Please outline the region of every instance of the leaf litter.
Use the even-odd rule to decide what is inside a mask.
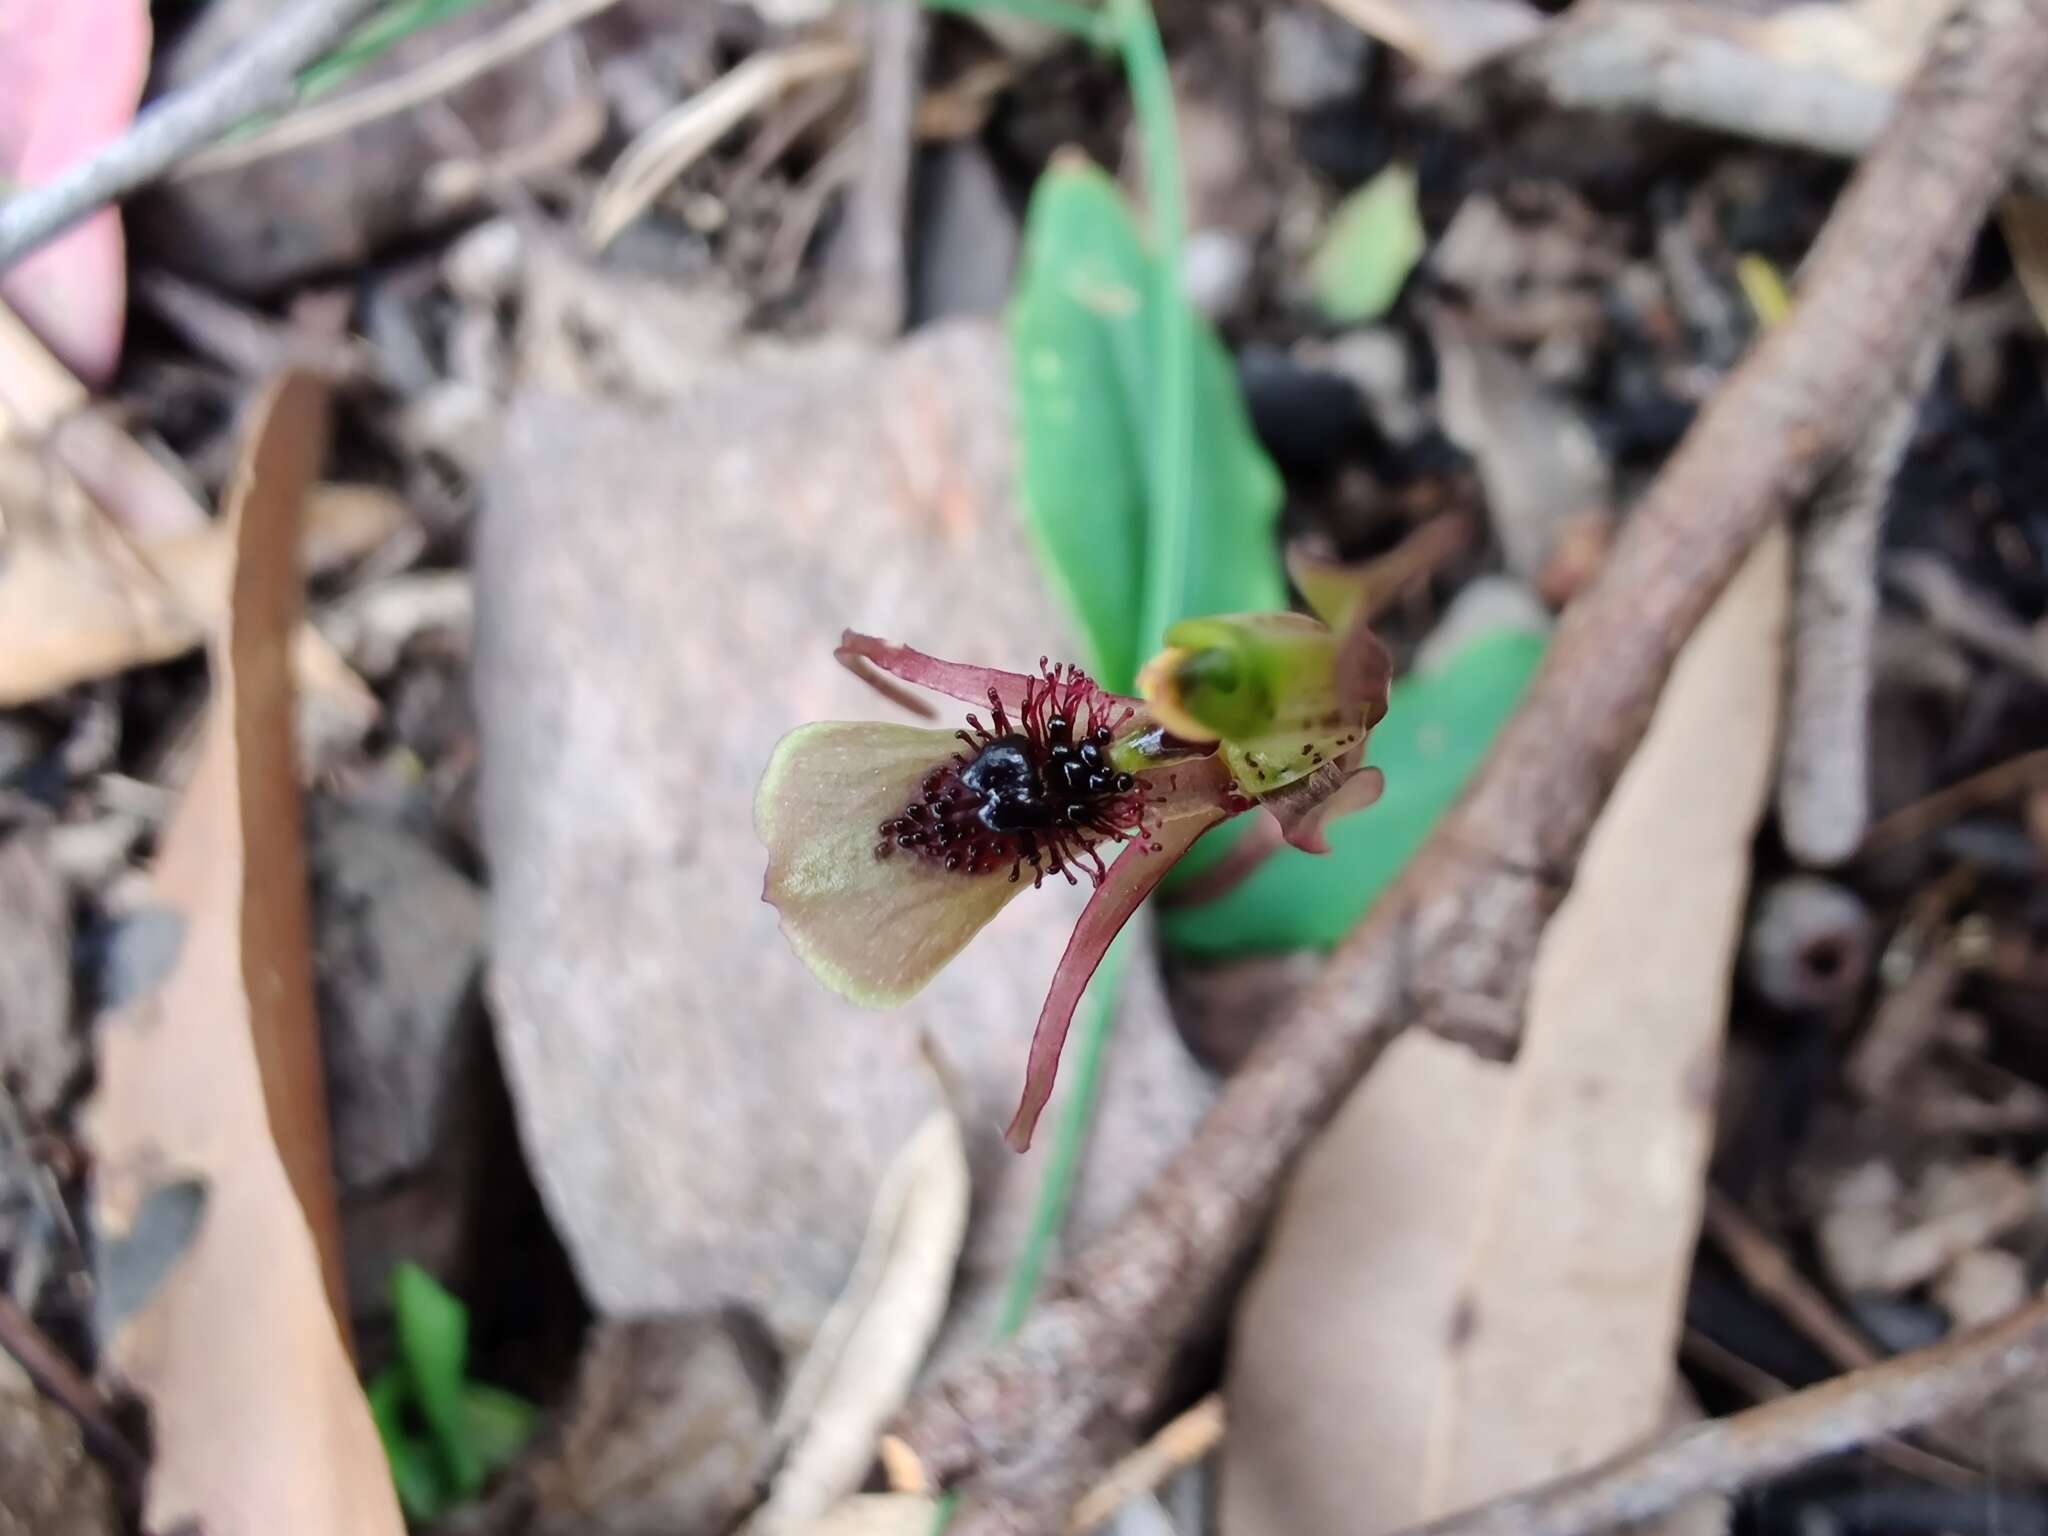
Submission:
[[[82,966],[75,996],[124,998],[110,1026],[175,994],[191,912],[153,904],[208,789],[202,668],[183,658],[232,629],[238,528],[204,513],[230,461],[255,359],[296,354],[298,301],[332,278],[361,334],[314,350],[345,359],[336,472],[343,488],[313,495],[300,691],[344,722],[300,767],[321,799],[480,882],[499,924],[492,961],[496,1045],[407,1076],[491,1113],[432,1114],[424,1159],[370,1191],[342,1185],[366,1368],[384,1359],[393,1319],[380,1296],[394,1260],[419,1259],[465,1299],[471,1355],[553,1411],[512,1469],[447,1518],[549,1532],[931,1529],[929,1499],[854,1491],[867,1483],[879,1421],[919,1378],[984,1338],[1022,1245],[1037,1165],[1000,1152],[993,1131],[1019,1046],[1004,1020],[1051,968],[1058,897],[1022,904],[975,971],[916,1021],[839,1017],[779,966],[748,879],[742,803],[772,727],[847,708],[818,638],[851,623],[1028,668],[1040,648],[1133,671],[1151,647],[1127,611],[1146,582],[1154,366],[1148,201],[1055,147],[1136,163],[1142,126],[1111,62],[1044,30],[1020,35],[931,17],[902,119],[949,156],[971,156],[995,185],[964,213],[1028,252],[1006,349],[987,327],[876,351],[849,343],[820,276],[837,226],[903,227],[903,267],[929,276],[944,194],[907,143],[888,151],[920,166],[908,219],[848,202],[873,195],[858,173],[874,84],[792,83],[638,192],[601,262],[578,250],[615,154],[720,82],[814,56],[836,75],[873,44],[811,10],[768,26],[748,6],[653,19],[628,6],[437,102],[276,158],[213,170],[134,210],[136,289],[150,312],[97,398],[0,315],[0,786],[29,802],[42,895],[69,909]],[[1373,740],[1382,801],[1319,863],[1286,849],[1215,900],[1198,884],[1146,943],[1199,994],[1235,965],[1273,966],[1295,988],[1392,879],[1491,743],[1613,530],[1751,332],[1745,295],[1799,267],[1833,172],[1722,138],[1585,122],[1543,101],[1619,93],[1739,133],[1858,149],[1920,44],[1928,8],[1852,5],[1709,23],[1693,9],[1400,1],[1286,6],[1249,30],[1228,13],[1165,21],[1195,226],[1197,482],[1212,606],[1284,603],[1280,538],[1350,562],[1403,548],[1448,513],[1475,537],[1386,596],[1395,709]],[[1360,1289],[1411,1333],[1360,1356],[1378,1373],[1326,1395],[1354,1411],[1287,1491],[1306,1501],[1341,1473],[1381,1469],[1400,1498],[1436,1511],[1659,1427],[1686,1290],[1684,1376],[1707,1408],[1815,1370],[1749,1343],[1775,1303],[1689,1251],[1709,1129],[1717,1184],[1876,1350],[1994,1318],[2019,1298],[2043,1230],[2029,1139],[2044,1125],[2026,1003],[2047,975],[2028,898],[2043,843],[2029,813],[2042,588],[2035,562],[2027,386],[2040,344],[2023,292],[2039,266],[2021,193],[1971,279],[1946,369],[1918,423],[1889,522],[1885,635],[1870,711],[1881,847],[1844,864],[1834,888],[1864,936],[1815,950],[1760,898],[1742,918],[1805,990],[1729,986],[1733,868],[1779,889],[1785,851],[1726,826],[1704,877],[1667,877],[1630,917],[1715,899],[1693,934],[1686,1037],[1724,1055],[1720,1101],[1672,1097],[1694,1058],[1654,1063],[1658,1090],[1612,1089],[1631,1056],[1593,1046],[1610,1097],[1670,1107],[1668,1124],[1597,1156],[1622,1109],[1546,1096],[1564,1047],[1614,1008],[1648,943],[1607,939],[1511,1070],[1405,1042],[1381,1072]],[[306,1172],[303,1148],[224,1180],[196,1155],[91,1170],[126,1224],[98,1231],[91,1270],[65,1234],[66,1122],[135,1095],[104,1040],[101,1083],[63,1009],[37,1008],[58,1048],[37,1068],[12,1038],[8,1086],[30,1114],[25,1153],[39,1190],[0,1231],[10,1282],[64,1335],[66,1291],[97,1292],[111,1377],[143,1328],[211,1273],[224,1193]],[[1134,964],[1071,1242],[1103,1230],[1186,1135],[1215,1089],[1177,1039],[1152,966]],[[1271,1279],[1262,1275],[1233,1323],[1229,1422],[1201,1417],[1216,1373],[1199,1348],[1186,1458],[1212,1458],[1221,1435],[1227,1526],[1247,1466],[1302,1432],[1345,1360],[1349,1247],[1295,1299],[1301,1358],[1247,1399]],[[965,1229],[894,1267],[863,1255],[941,1098],[916,1065],[917,1025],[958,1049],[964,1169],[921,1162],[928,1220],[965,1207]],[[385,977],[391,1052],[433,1053],[463,985]],[[1937,1449],[2038,1465],[2040,1393],[2023,1391]],[[1697,753],[1724,777],[1642,839],[1646,851],[1731,809],[1749,725]],[[567,1249],[543,1304],[479,1189]],[[313,1192],[289,1188],[291,1310],[321,1290]],[[1126,1531],[1199,1528],[1209,1470],[1130,1508]],[[1299,1243],[1318,1169],[1363,1136],[1349,1115],[1301,1177],[1269,1265]],[[1908,940],[1922,885],[1962,866],[1977,882]],[[410,910],[375,881],[315,882],[316,901]],[[236,23],[227,4],[166,79],[186,80]],[[159,1440],[164,1487],[227,1485]],[[1614,68],[1646,36],[1697,72]],[[1796,1481],[1761,1512],[1829,1511],[1834,1494]],[[304,1379],[343,1402],[350,1368],[332,1345]],[[322,1007],[329,1060],[364,1012]],[[124,283],[88,295],[100,346]],[[47,970],[55,928],[12,925]],[[536,737],[562,749],[552,775],[520,763]],[[1072,365],[1056,381],[1033,371],[1026,341]],[[1589,1322],[1592,1273],[1625,1299]]]
[[[1695,1237],[1730,971],[1774,737],[1777,642],[1785,621],[1786,576],[1780,540],[1756,555],[1679,662],[1646,738],[1597,827],[1572,891],[1542,941],[1524,1051],[1511,1067],[1481,1062],[1462,1048],[1420,1035],[1399,1041],[1303,1167],[1234,1326],[1225,1393],[1235,1427],[1224,1452],[1224,1529],[1269,1532],[1322,1530],[1370,1509],[1372,1529],[1395,1530],[1595,1460],[1657,1430],[1674,1386],[1672,1358]],[[1675,867],[1688,871],[1683,887],[1648,900]]]
[[[185,920],[178,957],[161,983],[102,1022],[98,1088],[88,1124],[98,1167],[92,1208],[97,1229],[111,1238],[131,1230],[150,1192],[171,1178],[201,1181],[205,1207],[188,1251],[107,1342],[109,1362],[150,1407],[155,1451],[146,1515],[159,1528],[194,1519],[227,1536],[279,1530],[370,1536],[403,1528],[350,1356],[314,1018],[285,643],[299,608],[295,555],[298,507],[319,466],[326,442],[324,385],[297,375],[273,386],[238,476],[227,519],[236,536],[225,623],[211,658],[218,686],[192,781],[167,832],[151,879],[155,898]]]

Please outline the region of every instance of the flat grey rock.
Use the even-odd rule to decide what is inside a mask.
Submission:
[[[902,718],[832,660],[842,627],[865,629],[956,659],[1027,669],[1067,638],[1029,554],[1011,497],[1012,435],[1001,338],[991,326],[940,327],[890,353],[732,363],[656,409],[530,396],[513,406],[478,531],[476,688],[483,758],[482,827],[491,873],[490,997],[503,1061],[534,1177],[591,1300],[606,1315],[654,1315],[735,1302],[751,1305],[787,1346],[807,1338],[849,1272],[880,1173],[935,1102],[916,1042],[927,1030],[962,1080],[976,1203],[959,1311],[975,1315],[1020,1238],[1060,1106],[1028,1158],[1004,1151],[999,1131],[1017,1101],[1032,1024],[1084,893],[1060,887],[1020,898],[915,1002],[892,1013],[867,1013],[827,993],[793,956],[760,894],[766,858],[751,829],[753,789],[778,737],[809,719]],[[1097,1230],[1113,1219],[1190,1128],[1212,1091],[1175,1036],[1147,961],[1136,963],[1072,1230]]]

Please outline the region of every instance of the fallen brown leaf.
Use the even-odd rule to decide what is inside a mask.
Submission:
[[[222,609],[234,538],[224,519],[211,521],[178,479],[114,422],[92,408],[86,389],[4,304],[0,304],[0,708],[39,699],[76,683],[178,656],[200,644]],[[378,717],[376,697],[309,625],[294,640],[299,690],[312,702],[326,735],[362,734]],[[390,533],[394,509],[365,501],[366,487],[318,487],[305,518],[308,563],[319,569],[360,554]]]
[[[1588,537],[1584,525],[1605,528],[1611,496],[1609,471],[1585,421],[1567,401],[1543,386],[1515,355],[1476,336],[1450,311],[1437,311],[1431,329],[1440,369],[1439,399],[1445,434],[1474,457],[1486,496],[1488,517],[1501,543],[1510,574],[1532,585],[1549,571],[1562,543]]]
[[[0,707],[30,702],[76,684],[181,655],[199,645],[222,610],[234,555],[232,531],[223,519],[144,544],[127,537],[69,475],[44,460],[38,485],[24,469],[0,477],[0,519],[9,526],[0,568]],[[300,688],[330,713],[366,729],[377,715],[377,700],[317,632],[302,626],[293,638]],[[360,497],[324,495],[310,502],[305,527],[308,561],[331,565],[374,544],[374,527]]]
[[[1668,1408],[1683,1293],[1699,1218],[1729,978],[1773,743],[1787,587],[1784,539],[1775,535],[1739,576],[1678,661],[1645,739],[1594,831],[1573,887],[1540,945],[1522,1054],[1504,1067],[1421,1033],[1399,1040],[1302,1165],[1238,1317],[1225,1386],[1232,1431],[1225,1443],[1223,1530],[1228,1534],[1394,1529],[1584,1465],[1657,1431]]]
[[[215,689],[196,769],[164,836],[152,881],[155,899],[184,920],[182,948],[162,984],[100,1022],[100,1083],[87,1120],[97,1168],[91,1212],[107,1238],[128,1231],[152,1190],[173,1178],[203,1180],[205,1203],[192,1245],[152,1297],[112,1331],[107,1359],[150,1406],[155,1454],[144,1517],[157,1530],[195,1520],[212,1536],[396,1536],[403,1529],[385,1462],[352,1368],[342,1323],[339,1250],[313,1005],[288,656],[300,601],[296,564],[299,509],[324,451],[326,387],[308,376],[289,376],[268,394],[230,493],[227,523],[235,542],[225,625],[210,647]]]

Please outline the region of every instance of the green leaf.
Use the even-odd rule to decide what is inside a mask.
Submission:
[[[1514,628],[1479,635],[1434,672],[1395,683],[1388,713],[1369,740],[1368,760],[1386,772],[1386,793],[1374,808],[1339,821],[1330,829],[1331,854],[1317,857],[1284,847],[1235,890],[1218,901],[1162,913],[1164,939],[1190,953],[1214,955],[1332,946],[1344,936],[1407,864],[1475,771],[1533,675],[1545,646],[1544,636]],[[1190,879],[1221,858],[1225,846],[1212,835],[1174,871]]]
[[[464,1404],[467,1366],[468,1314],[463,1304],[417,1265],[405,1261],[393,1271],[392,1292],[399,1357],[406,1372],[412,1398],[431,1432],[455,1498],[469,1498],[482,1488],[486,1473],[472,1442]]]
[[[405,1409],[410,1390],[403,1366],[394,1363],[379,1373],[366,1390],[368,1404],[392,1474],[394,1486],[407,1517],[418,1522],[432,1521],[445,1511],[451,1501],[440,1467],[431,1447],[411,1434],[405,1426]]]
[[[1363,324],[1379,318],[1391,308],[1425,248],[1425,236],[1417,206],[1415,174],[1410,167],[1395,161],[1341,203],[1308,265],[1308,282],[1318,307],[1329,320],[1345,324]]]
[[[470,1442],[487,1472],[495,1471],[510,1463],[530,1440],[538,1418],[538,1408],[506,1390],[479,1383],[470,1383],[464,1389],[463,1408]]]
[[[1116,184],[1097,167],[1072,159],[1060,161],[1039,180],[1028,215],[1021,278],[1008,318],[1022,445],[1025,520],[1048,576],[1083,631],[1090,667],[1106,687],[1126,693],[1160,637],[1141,633],[1152,469],[1146,449],[1159,391],[1150,306],[1185,299],[1151,282],[1150,258]],[[1194,492],[1184,613],[1170,617],[1282,608],[1287,592],[1274,532],[1282,494],[1280,478],[1253,435],[1231,358],[1205,324],[1193,316]]]

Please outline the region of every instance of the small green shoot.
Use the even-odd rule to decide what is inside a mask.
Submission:
[[[1736,277],[1760,328],[1767,329],[1778,324],[1789,314],[1792,302],[1788,288],[1774,265],[1765,257],[1750,252],[1737,258]]]
[[[1342,201],[1309,262],[1307,275],[1310,290],[1323,317],[1342,325],[1367,324],[1380,318],[1393,306],[1425,248],[1425,235],[1418,209],[1416,175],[1411,168],[1396,161]]]
[[[399,1356],[368,1385],[368,1399],[403,1509],[414,1520],[431,1520],[480,1493],[490,1474],[509,1463],[530,1439],[538,1411],[514,1394],[467,1379],[468,1313],[463,1304],[417,1265],[402,1262],[393,1272],[391,1288]]]

